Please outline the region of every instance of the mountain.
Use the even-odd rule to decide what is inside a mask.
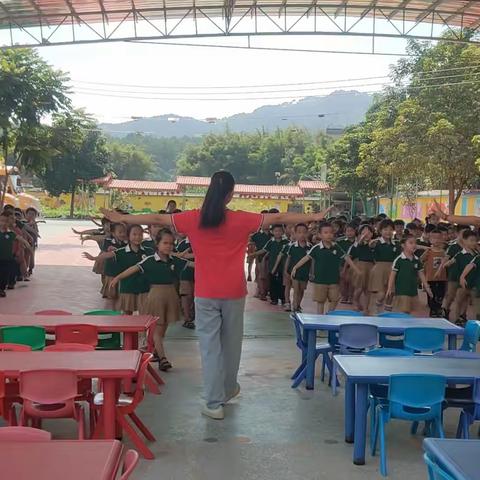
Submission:
[[[313,130],[324,130],[328,128],[342,128],[362,121],[373,100],[373,96],[364,92],[352,91],[336,91],[326,96],[320,97],[307,97],[303,99],[276,105],[263,106],[250,113],[242,113],[221,119],[211,119],[212,123],[189,117],[183,117],[172,114],[141,118],[121,123],[99,125],[103,130],[113,136],[122,137],[130,133],[138,132],[160,137],[191,137],[203,135],[211,132],[216,133],[223,132],[227,128],[233,131],[242,132],[250,132],[262,129],[270,131],[291,126],[298,126]]]

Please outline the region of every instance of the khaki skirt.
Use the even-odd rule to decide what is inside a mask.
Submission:
[[[355,264],[359,270],[359,273],[353,273],[353,284],[356,289],[361,289],[365,291],[369,288],[370,275],[373,267],[373,262],[367,262],[356,260]]]
[[[373,267],[370,273],[369,286],[369,292],[386,292],[388,287],[388,283],[391,271],[392,271],[392,262],[377,262]]]
[[[111,281],[112,281],[114,277],[106,276],[102,277],[104,278],[102,287],[101,292],[103,297],[105,298],[112,299],[116,300],[118,297],[118,285],[114,288],[110,288]]]
[[[157,324],[162,325],[174,323],[180,320],[180,304],[175,285],[151,285],[146,301],[145,309],[145,313],[153,316],[158,317]]]
[[[148,293],[135,294],[131,293],[119,293],[119,296],[117,304],[117,309],[123,312],[133,312],[137,311],[141,314],[143,314],[145,309],[145,305],[148,294]]]

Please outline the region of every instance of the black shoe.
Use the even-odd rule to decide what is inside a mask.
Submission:
[[[15,287],[15,285],[13,284],[9,285],[7,287],[8,290],[13,290]]]
[[[0,290],[0,297],[6,297],[6,292],[4,290]]]
[[[249,282],[253,281],[252,280],[252,279],[251,275],[248,275],[247,280]]]

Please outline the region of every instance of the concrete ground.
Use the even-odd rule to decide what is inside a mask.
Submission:
[[[172,371],[163,375],[166,382],[160,397],[148,393],[138,413],[158,439],[151,447],[157,457],[154,461],[142,460],[132,478],[148,480],[320,480],[327,479],[358,480],[379,478],[378,459],[367,454],[365,466],[352,465],[352,445],[346,444],[343,438],[343,391],[335,399],[326,385],[318,381],[314,392],[303,389],[291,390],[289,377],[299,360],[288,315],[250,296],[247,305],[245,336],[240,378],[242,392],[238,399],[226,407],[226,419],[222,421],[207,420],[199,414],[202,403],[202,384],[199,354],[195,335],[178,325],[171,329],[167,343],[168,354],[174,366]],[[98,295],[99,278],[91,272],[91,263],[81,257],[82,250],[97,252],[96,246],[82,247],[70,227],[91,228],[89,223],[48,220],[41,228],[42,239],[37,257],[37,267],[31,282],[21,284],[4,299],[0,299],[0,311],[4,313],[23,312],[28,313],[47,308],[60,308],[79,313],[87,309],[112,307]],[[409,433],[409,424],[393,421],[388,427],[388,460],[391,479],[424,479],[428,476],[422,459],[421,436],[412,437]],[[45,424],[58,437],[74,438],[74,425],[68,421],[58,421]],[[447,436],[454,436],[458,412],[452,411],[446,414],[445,424]],[[313,303],[308,299],[306,311],[314,311]]]

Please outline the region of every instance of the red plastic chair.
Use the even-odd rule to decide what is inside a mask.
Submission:
[[[83,351],[95,351],[95,347],[92,345],[80,343],[56,343],[56,344],[48,346],[44,348],[44,352],[57,352],[76,351],[80,352]]]
[[[0,427],[0,442],[4,442],[13,441],[15,442],[20,441],[22,442],[45,441],[51,440],[51,433],[40,429],[20,426],[11,426],[9,427]]]
[[[67,311],[61,310],[43,310],[33,313],[36,315],[50,315],[55,316],[72,315],[72,313]]]
[[[122,470],[122,474],[119,480],[128,480],[133,471],[138,463],[139,459],[139,455],[134,449],[129,449],[126,453],[124,458]]]
[[[24,371],[20,373],[20,395],[23,400],[23,406],[21,414],[21,425],[26,427],[29,420],[33,421],[31,425],[41,427],[41,419],[66,418],[72,418],[78,422],[78,438],[82,441],[85,437],[84,414],[82,407],[74,401],[78,395],[78,378],[76,372],[72,370],[62,369],[51,369],[49,370],[36,370]]]
[[[91,345],[96,347],[98,342],[98,332],[96,326],[87,324],[69,324],[65,325],[60,325],[56,327],[55,331],[56,343],[81,343]]]
[[[139,452],[147,459],[155,459],[154,455],[141,438],[130,423],[127,420],[127,416],[131,419],[147,440],[151,441],[155,441],[155,437],[143,423],[136,414],[135,410],[142,401],[144,397],[144,386],[147,369],[152,357],[151,353],[143,353],[139,369],[136,376],[136,389],[132,396],[124,394],[120,394],[116,408],[116,419],[129,437]],[[94,403],[96,409],[103,406],[103,392],[95,394]],[[95,436],[99,435],[98,427]]]
[[[0,352],[12,351],[15,352],[25,352],[32,351],[32,349],[30,345],[19,344],[13,343],[0,343]]]
[[[94,397],[92,381],[91,379],[80,379],[78,382],[78,394],[77,400],[88,402],[89,406],[90,432],[93,432],[94,428],[93,407],[93,399]],[[95,351],[95,347],[91,345],[78,343],[56,343],[56,344],[48,346],[43,350],[46,352],[62,352],[73,351],[78,352]]]

